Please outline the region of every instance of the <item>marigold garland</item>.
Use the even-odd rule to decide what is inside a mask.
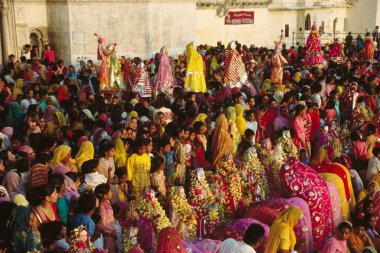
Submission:
[[[180,233],[183,234],[187,228],[188,237],[193,238],[196,236],[197,224],[196,215],[194,211],[188,202],[186,198],[186,196],[180,196],[182,195],[176,193],[174,187],[172,187],[169,191],[169,198],[170,204],[173,210],[173,212],[175,212],[179,219],[179,228],[177,228]]]
[[[209,225],[215,224],[219,219],[219,213],[216,204],[214,196],[207,181],[206,181],[205,177],[199,178],[197,174],[198,169],[192,174],[191,181],[191,186],[189,196],[189,201],[196,212],[198,217],[201,217],[207,221]],[[203,169],[201,169],[203,173],[204,175]]]
[[[172,225],[167,216],[164,210],[161,205],[158,201],[153,191],[151,191],[151,192],[147,194],[145,198],[141,199],[138,204],[137,208],[139,215],[152,220],[155,226],[157,234],[164,228],[172,226]]]

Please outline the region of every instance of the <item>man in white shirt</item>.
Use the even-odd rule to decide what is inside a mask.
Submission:
[[[237,241],[232,238],[227,239],[223,242],[221,246],[220,253],[256,253],[256,251],[262,244],[264,240],[264,237],[265,231],[264,227],[258,224],[251,224],[245,232],[243,241]]]
[[[37,104],[37,103],[36,99],[34,99],[34,91],[30,89],[26,93],[26,98],[21,101],[20,104],[21,109],[26,113],[27,113],[29,105],[33,104]]]
[[[370,159],[369,160],[367,170],[367,174],[366,178],[369,182],[371,180],[373,176],[379,173],[380,173],[380,148],[374,148],[373,151],[374,157]]]

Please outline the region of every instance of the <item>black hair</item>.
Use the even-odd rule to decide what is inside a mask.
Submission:
[[[82,164],[81,169],[81,170],[84,174],[88,174],[94,172],[94,169],[98,166],[99,162],[100,161],[96,159],[92,159],[87,161],[86,161]]]
[[[97,213],[93,213],[91,216],[91,218],[95,224],[96,225],[100,222],[101,218],[101,216]]]
[[[76,212],[78,213],[82,213],[86,214],[90,212],[96,208],[96,203],[97,199],[93,191],[89,190],[88,191],[84,191],[80,196],[78,200],[77,205]]]
[[[107,140],[102,143],[100,143],[99,148],[99,156],[102,157],[106,157],[106,153],[112,149],[115,148],[115,145],[111,142]]]
[[[170,141],[168,139],[164,138],[163,138],[159,141],[158,146],[159,148],[163,148],[168,145],[170,145]]]
[[[352,230],[352,226],[349,222],[345,221],[344,221],[339,224],[337,229],[339,230],[346,229],[346,228],[350,230],[351,232]]]
[[[51,184],[50,185],[49,183],[44,185],[33,188],[29,191],[27,191],[27,196],[26,196],[30,204],[30,205],[35,207],[40,205],[44,202],[46,197],[51,195],[55,191],[55,187]]]
[[[52,221],[50,222],[44,223],[40,225],[38,229],[40,233],[41,237],[41,241],[42,245],[44,248],[48,248],[50,246],[56,241],[58,237],[61,233],[63,226],[63,224],[59,221]]]
[[[365,223],[361,220],[359,219],[355,219],[357,220],[354,220],[353,224],[353,228],[365,227],[364,224]]]
[[[95,193],[96,197],[100,200],[102,200],[106,194],[110,191],[110,185],[106,183],[102,183],[102,184],[97,185],[95,189]]]
[[[259,239],[264,237],[265,231],[264,227],[258,224],[251,224],[245,232],[243,241],[247,244],[250,245],[256,244],[257,243]]]
[[[17,159],[14,164],[13,167],[16,168],[18,173],[23,173],[28,171],[29,167],[29,163],[27,159],[23,157],[22,157],[18,159]]]
[[[246,138],[252,136],[256,135],[255,134],[253,130],[248,128],[248,129],[245,130],[244,135]]]
[[[53,185],[57,192],[58,193],[60,193],[61,188],[63,183],[64,183],[64,176],[60,174],[51,174],[49,177],[48,182],[52,185]]]
[[[375,147],[373,150],[373,153],[376,158],[380,153],[380,148]]]
[[[368,135],[372,135],[376,133],[376,126],[372,124],[368,124],[367,127],[367,129]]]
[[[32,164],[33,165],[39,163],[45,164],[51,160],[51,155],[46,153],[38,153],[36,157]]]
[[[146,142],[145,144],[144,139],[137,139],[134,143],[134,149],[136,153],[137,151],[137,150],[144,146],[146,146]]]
[[[73,172],[69,171],[71,172],[67,172],[65,175],[71,179],[74,183],[78,180],[79,176],[77,173]]]
[[[361,140],[360,134],[356,131],[352,132],[351,132],[350,136],[351,140],[355,141],[360,140]]]
[[[301,104],[297,104],[295,107],[295,112],[297,117],[303,110],[304,110],[305,106]]]
[[[156,172],[158,168],[162,166],[164,162],[164,159],[160,156],[155,156],[152,163],[151,172],[152,173]]]
[[[125,169],[125,166],[123,169],[123,167],[121,168],[116,168],[115,170],[115,174],[118,178],[120,181],[121,179],[124,175],[127,175],[127,173]]]
[[[198,121],[196,122],[195,122],[193,126],[195,133],[199,133],[201,128],[201,127],[205,125],[202,121]]]
[[[373,214],[369,213],[367,214],[366,214],[363,220],[365,227],[365,229],[367,229],[371,228],[370,223],[369,225],[371,218],[375,217]]]

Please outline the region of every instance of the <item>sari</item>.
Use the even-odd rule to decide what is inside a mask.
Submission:
[[[13,230],[12,240],[13,242],[13,252],[39,252],[41,249],[41,241],[40,237],[39,232],[34,230],[29,226],[30,220],[31,212],[29,208],[24,206],[19,206],[13,211],[14,219],[12,224]]]
[[[338,194],[338,202],[334,203],[332,207],[333,207],[333,213],[335,212],[338,207],[336,206],[339,206],[340,212],[341,210],[341,215],[342,219],[347,220],[350,218],[350,212],[347,200],[345,196],[344,184],[340,177],[332,173],[319,173],[319,175],[325,179],[328,182],[334,185]],[[331,196],[331,192],[330,190],[330,196],[332,200],[335,196]],[[334,221],[334,225],[336,228],[336,225]]]
[[[308,203],[311,215],[313,234],[314,250],[320,250],[322,244],[325,239],[333,230],[331,201],[330,200],[328,188],[324,179],[317,174],[313,169],[305,164],[301,163],[298,159],[290,158],[286,164],[282,165],[279,173],[284,192],[289,196],[297,196],[303,199]]]
[[[374,195],[373,199],[374,205],[373,213],[377,220],[375,227],[375,228],[378,232],[380,228],[380,191],[377,191]]]
[[[340,101],[340,109],[342,117],[341,121],[344,122],[344,120],[352,120],[353,118],[353,111],[356,106],[355,96],[356,92],[356,88],[355,86],[351,86],[345,88],[343,93],[342,94],[339,99]]]
[[[63,85],[60,85],[57,92],[58,92],[57,98],[59,103],[60,103],[64,100],[69,100],[71,96],[71,94],[69,92],[68,88],[65,84],[61,84]]]
[[[162,47],[160,51],[160,57],[159,55],[160,63],[157,70],[156,79],[156,86],[157,94],[160,93],[164,93],[169,96],[171,96],[173,91],[173,87],[175,86],[175,79],[173,78],[171,64],[170,66],[170,61],[166,47]]]
[[[21,108],[20,104],[16,101],[11,103],[9,111],[7,117],[7,125],[13,128],[17,128],[20,126],[23,119],[25,113],[24,112]]]
[[[234,145],[233,148],[232,153],[235,154],[237,150],[239,144],[241,140],[241,135],[240,137],[239,131],[236,125],[236,111],[234,107],[231,106],[226,109],[226,117],[228,121],[229,131],[230,135],[231,134]]]
[[[113,130],[111,128],[109,123],[107,114],[103,113],[99,115],[98,118],[98,119],[102,121],[106,124],[105,129],[109,136],[110,134],[110,137],[113,133]]]
[[[294,250],[294,246],[296,245],[296,236],[293,229],[296,224],[303,214],[301,210],[297,207],[292,206],[282,212],[280,216],[275,220],[270,229],[269,239],[266,244],[265,253],[271,253],[276,252],[280,249],[286,250],[290,250],[290,251]]]
[[[198,92],[205,92],[207,91],[205,78],[204,73],[204,63],[202,57],[197,51],[195,48],[193,43],[189,43],[186,47],[186,52],[185,50],[187,64],[186,71],[186,77],[184,87],[187,91]]]
[[[182,245],[182,240],[181,235],[175,228],[171,227],[166,227],[159,232],[157,240],[157,247],[155,253],[186,253],[187,251]]]
[[[61,165],[68,167],[67,165],[62,163],[62,160],[66,158],[71,152],[71,148],[68,146],[64,145],[60,145],[55,149],[53,157],[51,161],[50,167],[54,170],[57,167]]]
[[[355,194],[353,190],[352,182],[350,173],[348,169],[342,165],[338,163],[331,163],[329,167],[329,172],[338,175],[343,181],[345,187],[346,197],[348,202],[349,200],[349,206],[351,210],[355,208],[356,204]]]
[[[302,148],[302,147],[306,148],[306,129],[304,125],[304,120],[300,117],[296,117],[293,121],[291,125],[291,127],[294,133],[293,141],[297,148]],[[301,143],[305,143],[305,147],[303,144]]]
[[[128,155],[123,142],[121,139],[122,138],[117,138],[114,143],[115,145],[115,154],[114,159],[115,167],[118,168],[127,168],[127,159]]]
[[[240,104],[236,104],[235,107],[236,114],[236,118],[235,122],[240,135],[243,136],[246,129],[246,125],[245,120],[243,114],[244,114],[244,110],[242,106]]]
[[[219,162],[224,155],[232,152],[234,145],[233,141],[228,131],[228,125],[226,117],[222,113],[216,120],[215,124],[215,128],[213,133],[211,147],[211,153],[213,161],[212,167],[218,164],[219,164]]]
[[[62,112],[55,112],[55,116],[57,117],[58,121],[58,125],[57,125],[52,121],[48,122],[47,129],[47,134],[50,136],[54,136],[55,138],[58,134],[61,127],[66,125],[66,121],[65,117]]]
[[[13,90],[13,100],[16,100],[18,95],[23,95],[22,87],[24,86],[24,80],[21,78],[20,78],[16,80]]]
[[[76,164],[78,167],[80,169],[83,163],[89,160],[94,159],[94,146],[91,141],[86,141],[81,144],[81,145],[76,156],[75,155],[75,160]]]
[[[236,49],[236,43],[237,42],[234,41],[230,42],[226,50],[225,51],[225,75],[226,85],[227,85],[231,88],[238,87],[236,88],[241,88],[246,82],[248,78],[244,63],[243,64],[242,58],[240,54]]]
[[[348,249],[347,246],[347,241],[345,240],[338,240],[335,236],[333,237],[332,237],[326,241],[322,250],[321,253],[346,253]]]
[[[192,126],[196,123],[194,122],[200,121],[204,123],[205,124],[206,124],[206,120],[208,116],[207,115],[203,113],[199,113],[194,119],[191,124],[190,127],[194,127]]]
[[[366,197],[368,197],[372,199],[376,193],[376,192],[380,190],[380,187],[378,182],[376,181],[370,181],[367,187],[372,186],[370,185],[374,184],[374,192],[372,196],[369,196],[369,193],[367,189],[360,191],[359,195],[357,200],[358,204],[362,202]]]
[[[327,181],[326,180],[326,184],[327,186],[329,191],[330,199],[332,207],[332,218],[334,230],[335,230],[342,221],[342,215],[340,201],[339,194],[334,184]],[[327,232],[328,234],[328,231],[324,231]]]

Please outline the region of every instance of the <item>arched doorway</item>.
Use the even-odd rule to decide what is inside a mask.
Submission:
[[[333,22],[333,29],[334,41],[336,37],[337,28],[338,18],[335,18]]]
[[[39,54],[41,54],[42,50],[42,44],[41,40],[37,34],[33,32],[32,32],[29,37],[29,43],[31,47],[36,46],[38,47]]]
[[[305,31],[312,29],[311,28],[311,18],[310,14],[307,14],[305,18]]]

